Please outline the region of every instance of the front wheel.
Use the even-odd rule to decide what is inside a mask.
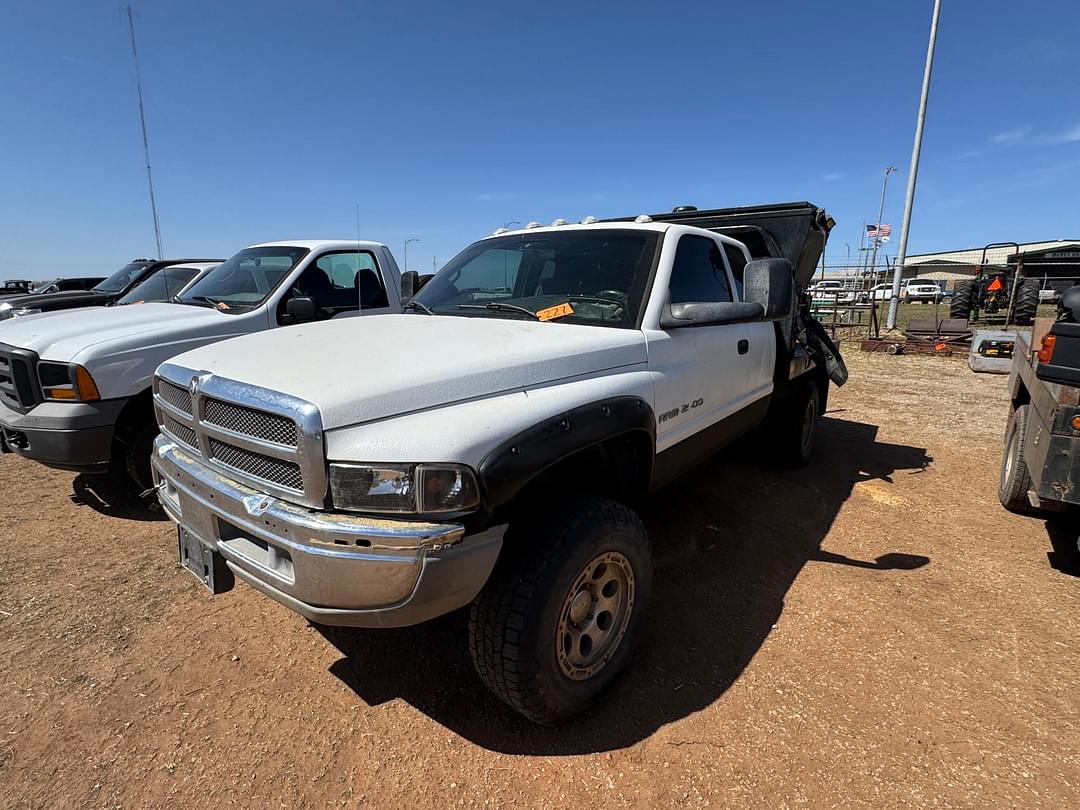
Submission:
[[[569,719],[585,710],[627,663],[640,634],[652,580],[651,550],[645,527],[631,510],[608,499],[582,498],[530,520],[527,529],[511,537],[493,575],[469,610],[469,649],[478,674],[487,687],[520,714],[541,724],[555,724]]]

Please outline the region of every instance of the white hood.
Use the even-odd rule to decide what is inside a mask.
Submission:
[[[108,355],[113,347],[122,352],[135,347],[144,333],[152,333],[151,343],[159,344],[191,336],[226,336],[249,330],[240,325],[243,318],[227,315],[211,308],[177,304],[150,303],[108,307],[91,307],[23,317],[0,321],[0,343],[34,351],[44,360],[84,362]],[[189,346],[181,346],[175,351],[184,351]]]
[[[327,430],[507,391],[525,389],[560,380],[646,362],[644,335],[635,330],[481,317],[475,318],[405,314],[370,316],[290,327],[246,336],[179,355],[170,362],[195,371],[207,371],[233,380],[292,395],[318,405]]]

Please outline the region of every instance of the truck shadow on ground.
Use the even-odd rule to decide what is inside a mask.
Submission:
[[[81,473],[75,476],[72,485],[72,493],[70,497],[73,504],[87,507],[105,516],[129,520],[156,522],[167,520],[166,516],[154,497],[140,499],[118,489],[108,476]]]
[[[779,620],[788,589],[808,560],[863,568],[867,577],[889,570],[914,570],[929,563],[928,557],[892,551],[871,561],[852,559],[820,548],[839,510],[857,483],[872,480],[891,481],[894,475],[921,472],[931,461],[925,449],[877,442],[877,426],[827,418],[821,421],[817,460],[798,472],[760,467],[736,449],[696,469],[651,500],[644,513],[653,543],[656,570],[652,598],[642,643],[629,669],[591,712],[571,724],[554,729],[535,726],[505,707],[481,685],[468,658],[464,612],[407,630],[377,631],[319,628],[344,656],[331,667],[331,672],[372,706],[398,697],[465,738],[488,749],[513,754],[570,755],[619,749],[644,739],[663,726],[702,709],[719,699],[742,673]]]
[[[1061,573],[1075,577],[1080,577],[1080,549],[1078,549],[1078,537],[1080,537],[1080,523],[1074,518],[1062,518],[1046,521],[1046,529],[1052,550],[1047,553],[1048,561],[1051,567]]]

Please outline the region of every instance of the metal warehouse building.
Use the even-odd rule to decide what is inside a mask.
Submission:
[[[992,248],[986,252],[987,265],[1001,267],[1012,267],[1021,262],[1024,277],[1041,279],[1043,288],[1052,288],[1060,292],[1080,282],[1080,239],[1035,242]],[[976,275],[983,253],[982,247],[962,250],[907,256],[903,278],[921,278],[944,281],[949,289],[957,282],[970,279]]]

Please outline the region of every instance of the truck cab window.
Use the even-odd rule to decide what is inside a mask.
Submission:
[[[686,235],[679,240],[673,264],[669,285],[670,303],[707,302],[729,302],[733,300],[732,292],[722,254],[716,242],[706,237]]]
[[[736,246],[724,243],[723,247],[724,253],[727,258],[733,279],[738,300],[742,300],[743,296],[743,275],[747,261],[742,251]]]
[[[293,286],[290,296],[301,296],[310,297],[318,307],[324,311],[328,317],[351,310],[384,307],[388,305],[387,295],[380,271],[372,253],[368,251],[336,251],[322,254],[302,273]],[[278,319],[284,312],[284,299]]]

